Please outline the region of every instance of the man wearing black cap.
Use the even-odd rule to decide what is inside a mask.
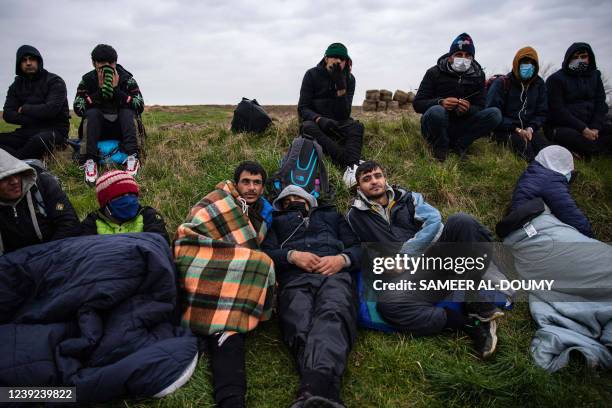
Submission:
[[[312,136],[337,165],[346,168],[343,179],[348,188],[355,185],[354,173],[360,161],[364,130],[364,126],[350,117],[352,104],[355,88],[355,77],[351,74],[352,63],[346,47],[340,43],[333,43],[326,49],[324,57],[316,67],[310,69],[305,73],[301,87],[298,108],[299,117],[302,122],[302,130],[304,134]]]
[[[475,50],[471,37],[463,32],[452,43],[449,52],[439,58],[437,64],[427,71],[421,83],[413,104],[415,111],[422,114],[421,122],[422,134],[431,146],[435,157],[442,162],[446,159],[449,149],[456,150],[462,158],[470,144],[478,138],[488,134],[502,121],[502,115],[498,108],[493,107],[484,109],[485,101],[485,74],[478,62],[474,60]]]
[[[3,117],[6,122],[22,126],[18,130],[6,133],[0,133],[0,147],[11,153],[15,157],[20,159],[41,158],[47,152],[51,152],[56,144],[61,144],[67,138],[69,129],[69,114],[66,85],[62,78],[44,69],[42,56],[36,48],[28,45],[23,45],[17,51],[16,58],[15,79],[8,89],[6,100],[3,109]]]
[[[557,144],[561,145],[574,152],[584,156],[590,156],[595,154],[612,152],[612,126],[606,122],[606,116],[608,109],[601,73],[597,68],[594,52],[588,43],[574,43],[567,49],[561,69],[550,76],[546,82],[548,94],[549,111],[547,129],[549,138]]]

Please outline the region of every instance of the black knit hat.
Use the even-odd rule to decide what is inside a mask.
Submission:
[[[466,33],[462,33],[454,39],[452,43],[449,52],[449,56],[457,52],[462,51],[469,53],[473,58],[475,55],[475,49],[472,38]]]

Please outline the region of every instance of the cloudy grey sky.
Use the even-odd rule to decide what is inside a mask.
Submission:
[[[262,1],[128,0],[124,1],[76,0],[0,0],[0,97],[4,100],[6,91],[14,76],[15,50],[22,44],[34,45],[42,52],[46,69],[63,77],[68,87],[68,96],[71,104],[80,76],[91,69],[90,52],[97,43],[109,43],[117,49],[120,63],[135,75],[147,104],[234,104],[243,96],[257,98],[262,104],[296,104],[304,71],[318,62],[329,43],[339,41],[345,43],[354,62],[353,71],[358,81],[354,104],[361,104],[366,88],[407,89],[417,88],[424,73],[449,47],[456,35],[465,31],[473,37],[477,58],[489,75],[507,70],[517,49],[529,44],[538,51],[541,63],[559,67],[566,49],[574,41],[590,42],[595,51],[599,68],[607,76],[612,76],[612,1],[549,0],[493,1],[460,0],[444,1],[419,0],[401,1],[368,0],[354,1]]]

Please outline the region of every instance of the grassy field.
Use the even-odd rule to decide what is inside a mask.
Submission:
[[[360,330],[357,343],[350,357],[343,389],[343,396],[348,407],[537,406],[609,406],[612,396],[612,374],[587,369],[580,358],[574,358],[569,366],[560,372],[550,375],[534,366],[528,352],[534,325],[530,318],[527,304],[518,305],[500,321],[498,353],[490,361],[482,362],[472,352],[470,339],[460,334],[445,334],[429,338],[413,338],[408,335],[389,334]],[[150,107],[143,116],[148,131],[147,160],[140,175],[143,202],[159,209],[166,218],[171,236],[187,214],[190,207],[214,187],[218,181],[231,177],[234,167],[243,159],[259,160],[269,172],[274,171],[298,128],[294,107],[270,107],[275,125],[263,135],[233,134],[228,130],[232,112],[231,107],[192,106],[188,107]],[[443,165],[433,160],[420,136],[418,117],[408,114],[362,114],[357,107],[355,116],[366,124],[364,157],[377,160],[387,167],[389,180],[421,193],[447,217],[458,211],[470,212],[492,230],[502,216],[516,180],[527,165],[506,150],[486,140],[478,140],[470,150],[471,158],[463,163],[454,154]],[[252,407],[287,407],[294,396],[298,382],[291,356],[281,342],[277,319],[260,325],[247,339],[248,405]],[[592,221],[597,238],[612,242],[612,159],[599,158],[587,163],[576,163],[580,175],[572,188],[579,205]],[[207,358],[203,356],[193,377],[187,385],[167,398],[157,401],[123,401],[112,405],[131,407],[213,407]],[[84,184],[82,173],[70,161],[67,151],[58,153],[49,167],[58,175],[81,218],[96,208],[95,191]],[[347,210],[350,195],[341,182],[342,171],[328,163],[332,181],[338,189],[338,207],[343,211]],[[0,132],[13,128],[0,122]],[[72,135],[76,134],[77,120],[73,119]]]

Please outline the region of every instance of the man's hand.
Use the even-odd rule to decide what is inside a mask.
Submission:
[[[23,106],[20,106],[17,111],[20,115],[22,112]]]
[[[322,258],[321,258],[314,254],[308,252],[296,251],[292,251],[289,261],[293,264],[297,266],[301,269],[307,272],[314,272],[315,268],[319,263]]]
[[[599,130],[597,129],[592,129],[592,132],[594,132],[595,139],[596,141],[599,137]]]
[[[518,135],[520,137],[525,141],[531,141],[533,136],[533,129],[531,128],[524,129],[518,128],[516,128],[515,131]]]
[[[440,101],[441,106],[448,111],[452,111],[452,110],[456,109],[459,103],[459,99],[452,97],[448,97],[443,99]]]
[[[342,91],[346,91],[347,85],[347,76],[345,72],[341,67],[339,63],[333,65],[331,73],[331,78],[335,85],[338,95]]]
[[[335,256],[327,256],[321,257],[319,262],[315,265],[314,272],[319,273],[326,276],[330,276],[340,271],[345,265],[345,258],[341,255],[337,255]]]
[[[97,76],[98,82],[98,88],[102,88],[104,81],[104,72],[102,68],[101,67],[96,69]]]
[[[334,131],[338,129],[338,122],[332,119],[331,119],[324,117],[320,117],[318,118],[317,118],[316,122],[323,131],[327,133]]]
[[[112,87],[115,88],[118,86],[119,82],[119,75],[116,69],[114,69],[113,76]]]
[[[469,101],[465,99],[458,99],[457,105],[456,109],[457,108],[458,113],[463,114],[467,113],[470,108],[471,105]]]
[[[591,141],[593,141],[597,139],[598,135],[598,130],[596,133],[595,131],[590,129],[587,126],[582,132],[582,136],[586,138]]]

